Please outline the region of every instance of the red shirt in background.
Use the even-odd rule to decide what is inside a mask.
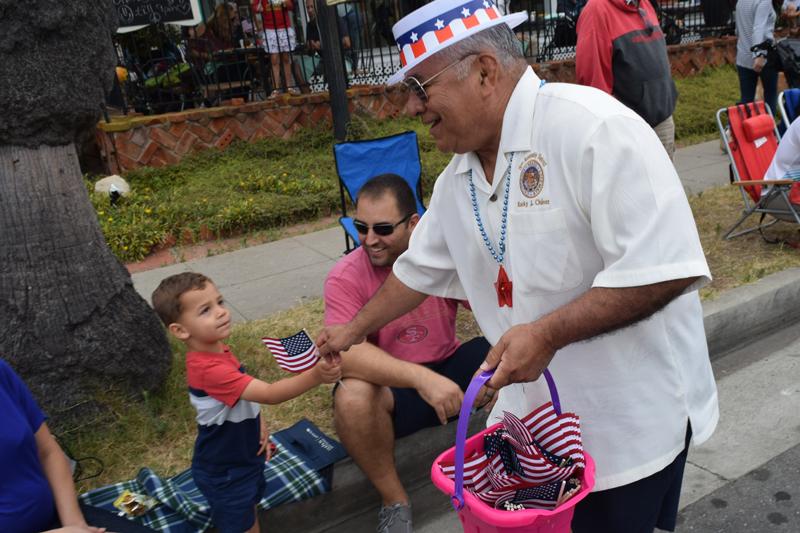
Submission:
[[[255,0],[252,5],[253,12],[261,15],[263,23],[264,29],[282,29],[292,27],[291,16],[291,12],[293,9],[293,0],[285,0],[281,3],[277,2],[273,4],[274,0]]]

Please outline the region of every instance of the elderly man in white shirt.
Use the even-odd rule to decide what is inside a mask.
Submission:
[[[495,423],[506,409],[522,417],[549,399],[547,386],[538,376],[548,367],[558,384],[563,407],[581,416],[584,445],[597,463],[596,491],[577,505],[572,527],[575,533],[587,531],[639,532],[674,528],[689,437],[698,445],[711,435],[719,418],[715,383],[709,361],[697,289],[711,279],[684,190],[655,132],[635,113],[601,90],[569,84],[544,84],[520,55],[511,28],[523,21],[525,14],[500,15],[490,1],[435,0],[401,20],[393,29],[404,67],[393,77],[409,90],[405,110],[427,124],[439,150],[456,153],[436,182],[428,210],[382,288],[350,323],[326,328],[317,338],[322,353],[343,351],[370,332],[419,304],[428,295],[467,299],[486,338],[493,346],[483,367],[496,369],[488,387],[501,390],[488,423]]]

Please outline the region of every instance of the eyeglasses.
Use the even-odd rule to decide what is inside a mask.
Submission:
[[[387,222],[383,222],[372,225],[371,228],[376,235],[383,236],[391,235],[396,227],[410,219],[410,217],[415,213],[410,213],[398,222],[394,224]],[[371,227],[368,224],[356,219],[353,224],[357,232],[361,235],[366,235]]]
[[[391,103],[398,107],[404,107],[408,100],[412,91],[420,101],[424,103],[428,102],[428,96],[425,90],[425,86],[429,85],[432,81],[445,72],[461,62],[478,53],[470,53],[451,63],[421,83],[416,77],[410,76],[398,83],[386,88],[387,97]]]

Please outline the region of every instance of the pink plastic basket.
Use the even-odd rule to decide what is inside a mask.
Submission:
[[[471,533],[511,533],[515,532],[536,533],[569,533],[575,505],[591,491],[594,485],[595,464],[589,454],[585,453],[585,468],[581,478],[581,489],[569,500],[553,510],[528,509],[517,511],[510,511],[495,509],[486,504],[469,492],[463,491],[463,470],[465,454],[483,450],[484,435],[497,429],[501,424],[494,425],[466,440],[466,432],[471,409],[476,395],[481,386],[490,379],[494,371],[487,371],[475,377],[468,388],[463,401],[457,428],[456,445],[438,456],[431,468],[432,481],[441,491],[450,496],[454,507],[458,513],[464,532]],[[561,410],[556,387],[549,372],[545,369],[545,375],[555,410],[560,414]],[[442,462],[449,463],[455,462],[455,480],[448,479],[439,467]]]

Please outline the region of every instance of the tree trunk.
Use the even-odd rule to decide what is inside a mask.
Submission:
[[[115,385],[136,392],[158,386],[169,370],[171,358],[168,344],[158,319],[145,301],[135,292],[128,272],[111,253],[104,240],[82,179],[74,144],[60,146],[41,145],[37,149],[12,146],[0,146],[0,316],[0,352],[25,379],[38,399],[52,415],[63,412],[66,419],[74,419],[86,410],[69,410],[74,406],[92,407],[92,392]]]
[[[156,387],[166,377],[171,361],[169,344],[155,314],[133,288],[129,274],[107,248],[82,179],[74,143],[92,131],[98,121],[104,96],[112,86],[116,58],[111,40],[117,25],[113,0],[83,0],[55,2],[51,0],[0,0],[0,325],[0,356],[6,358],[25,380],[55,424],[69,423],[94,405],[94,391],[112,388],[136,392]]]

